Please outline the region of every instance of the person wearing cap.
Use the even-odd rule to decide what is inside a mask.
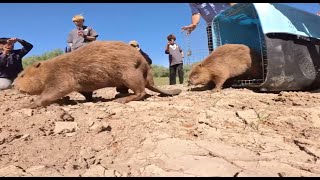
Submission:
[[[167,38],[168,42],[165,51],[165,53],[169,55],[169,77],[170,85],[172,85],[176,84],[176,74],[178,71],[179,80],[180,84],[183,84],[184,78],[183,65],[183,61],[184,55],[182,49],[175,43],[176,39],[176,36],[172,34],[171,34],[167,36]]]
[[[148,63],[151,68],[152,61],[150,57],[141,49],[137,41],[133,40],[129,42],[130,45],[135,48],[141,53]],[[129,94],[129,90],[128,92],[129,89],[126,87],[117,87],[116,90],[119,94],[117,94],[116,97],[120,97],[121,96],[120,94]]]
[[[190,25],[184,26],[181,28],[183,31],[187,31],[187,34],[191,34],[192,31],[195,30],[200,21],[201,16],[206,22],[207,24],[206,32],[207,30],[208,44],[209,52],[210,54],[213,50],[212,41],[212,29],[211,25],[214,18],[221,12],[238,3],[189,3],[190,8],[192,13],[191,19],[191,23]]]
[[[97,32],[91,27],[83,25],[85,20],[84,17],[81,15],[75,15],[72,19],[76,27],[76,28],[72,30],[69,34],[67,38],[67,42],[69,46],[67,47],[66,52],[70,52],[75,50],[93,41],[95,41],[98,36]],[[93,92],[79,92],[85,97],[87,101],[92,101]]]
[[[15,38],[0,38],[0,90],[6,89],[10,88],[12,83],[17,76],[23,69],[22,63],[22,59],[33,47],[33,45],[26,41],[21,39]],[[19,42],[23,47],[20,49],[14,50],[14,43]]]
[[[85,20],[84,17],[81,15],[75,15],[72,19],[72,20],[76,26],[76,28],[71,31],[68,36],[67,41],[68,44],[71,49],[71,51],[75,50],[81,47],[90,42],[95,41],[98,36],[97,32],[91,27],[83,25]]]
[[[133,40],[129,42],[129,44],[137,49],[143,56],[147,61],[150,66],[152,64],[152,60],[151,59],[140,47],[137,41]]]

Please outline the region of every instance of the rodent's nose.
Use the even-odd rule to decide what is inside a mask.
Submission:
[[[13,88],[15,83],[15,82],[14,81],[11,85]]]

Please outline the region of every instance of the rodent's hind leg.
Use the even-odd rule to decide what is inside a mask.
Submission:
[[[122,103],[126,103],[132,101],[136,101],[141,100],[146,96],[145,87],[145,81],[140,73],[136,73],[134,77],[137,77],[133,79],[134,78],[127,79],[124,84],[127,88],[132,90],[134,93],[134,94],[114,100],[115,102]]]

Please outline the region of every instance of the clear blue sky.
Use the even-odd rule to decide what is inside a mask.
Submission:
[[[153,59],[154,63],[159,65],[168,66],[168,57],[164,52],[164,48],[166,44],[166,36],[172,33],[177,36],[177,43],[184,49],[186,45],[186,36],[180,31],[181,26],[188,25],[191,20],[191,13],[187,3],[1,3],[0,8],[1,24],[0,37],[15,37],[27,40],[35,46],[26,57],[33,55],[40,55],[51,50],[59,48],[64,49],[66,46],[66,39],[69,31],[75,27],[71,19],[76,14],[82,13],[86,19],[85,25],[92,26],[99,34],[98,40],[118,40],[128,42],[131,40],[137,40],[144,51]],[[284,3],[314,13],[320,10],[320,6],[316,3]],[[205,34],[204,28],[199,28],[192,34]],[[206,47],[206,40],[198,45]],[[204,24],[203,19],[200,24]],[[20,44],[15,47],[20,48]]]

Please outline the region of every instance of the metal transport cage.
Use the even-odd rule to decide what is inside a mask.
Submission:
[[[320,56],[319,52],[320,40],[320,17],[314,14],[303,11],[292,7],[277,3],[239,3],[229,8],[218,15],[214,19],[212,23],[212,30],[213,48],[226,44],[244,44],[252,48],[258,58],[254,59],[252,66],[252,70],[241,76],[231,79],[233,87],[239,87],[256,88],[261,91],[280,91],[309,90],[319,88],[320,84]]]

